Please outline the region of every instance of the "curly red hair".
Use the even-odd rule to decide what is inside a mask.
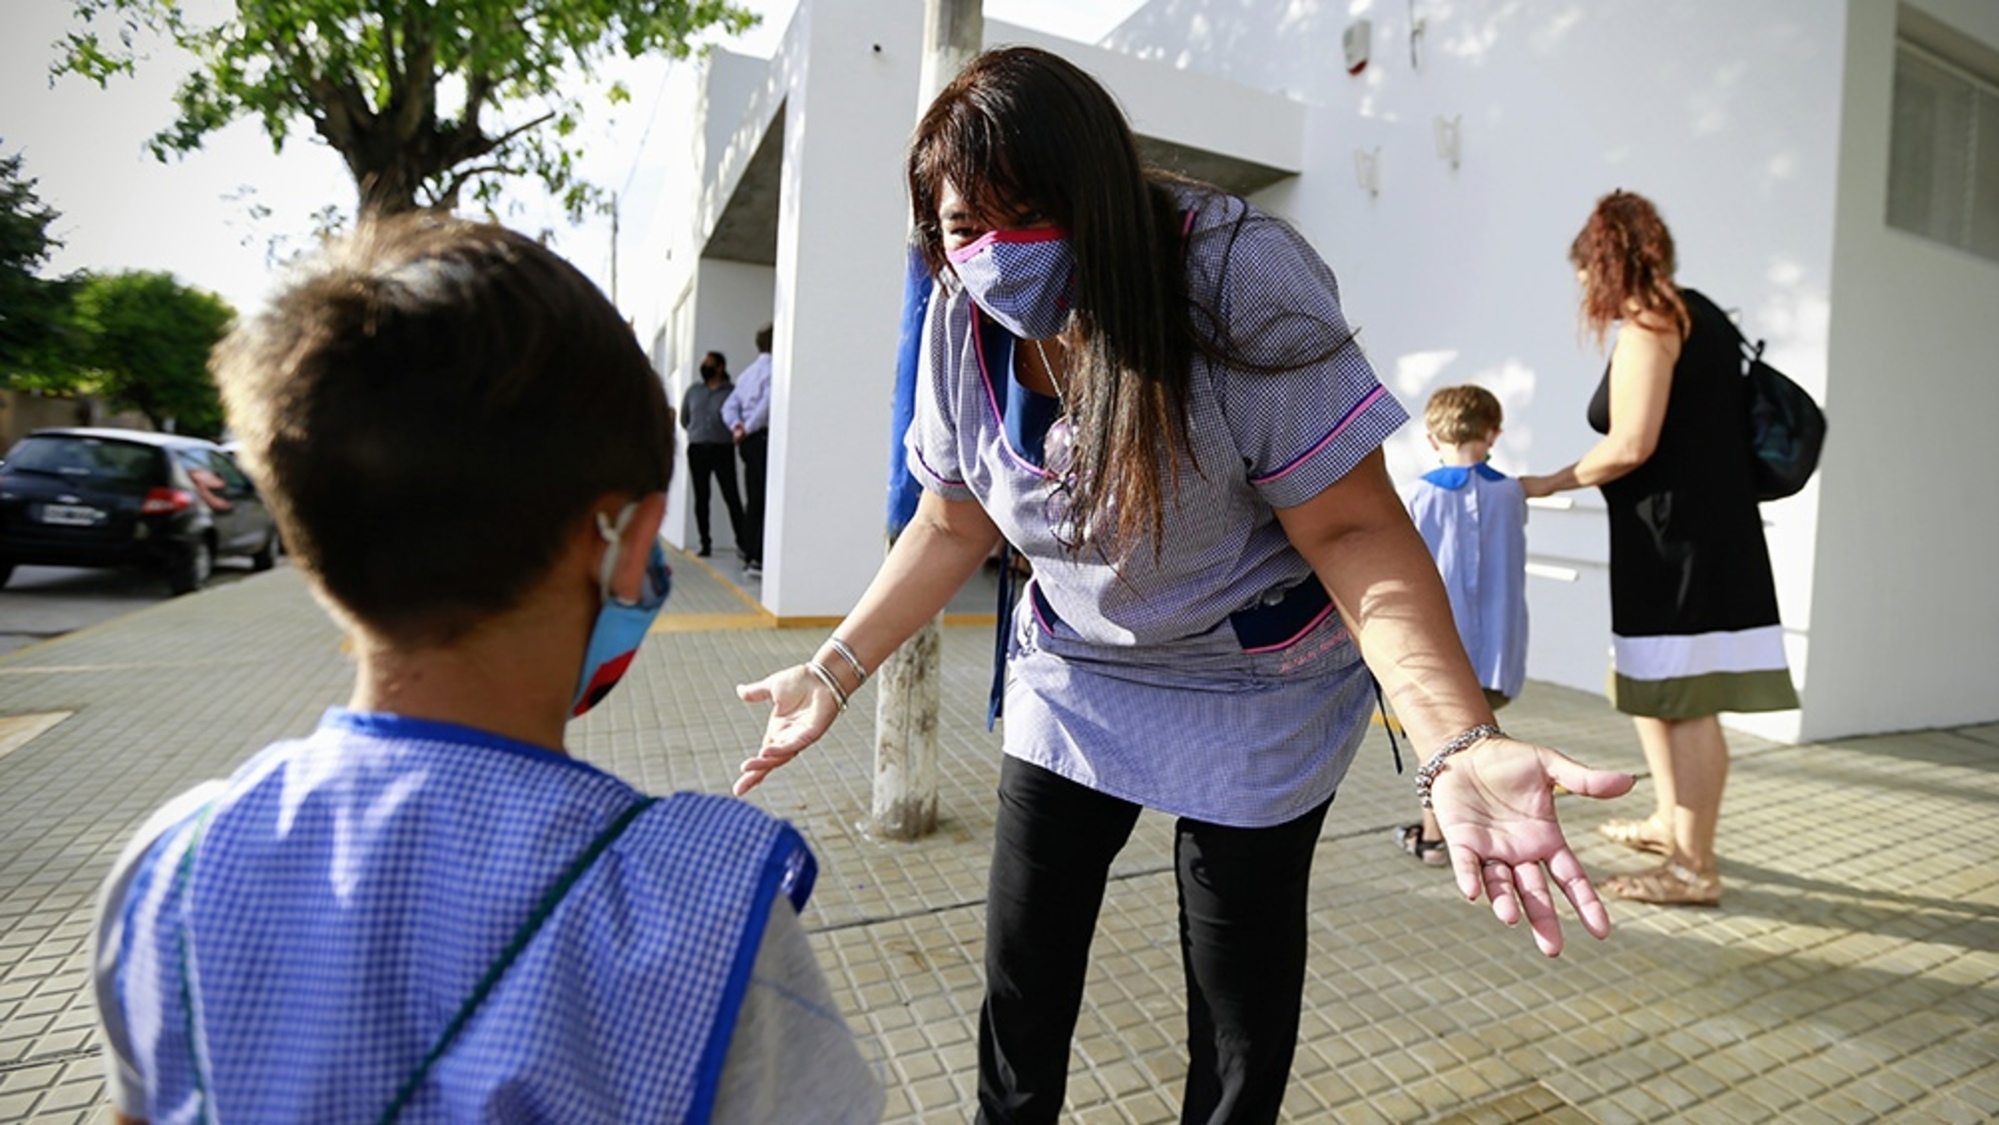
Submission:
[[[1580,317],[1601,345],[1613,321],[1636,318],[1650,321],[1653,327],[1673,324],[1682,340],[1691,331],[1691,319],[1674,279],[1676,264],[1673,238],[1654,204],[1636,193],[1616,190],[1601,198],[1569,249],[1570,262],[1585,275]]]

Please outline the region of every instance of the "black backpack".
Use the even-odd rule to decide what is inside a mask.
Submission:
[[[1824,413],[1808,392],[1761,358],[1765,344],[1759,339],[1753,346],[1737,331],[1744,363],[1749,448],[1752,455],[1752,477],[1758,501],[1786,498],[1802,489],[1816,469],[1824,443],[1827,425]]]

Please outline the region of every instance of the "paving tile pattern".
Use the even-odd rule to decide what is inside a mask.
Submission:
[[[1999,725],[1788,747],[1738,736],[1722,840],[1726,901],[1718,911],[1614,905],[1617,931],[1601,944],[1569,926],[1570,949],[1552,961],[1458,896],[1446,872],[1412,863],[1388,842],[1389,830],[1415,811],[1377,731],[1326,821],[1311,894],[1310,969],[1286,1120],[1351,1122],[1984,1121],[1999,1118],[1999,838],[1988,827],[1999,802]],[[87,931],[95,885],[129,832],[164,797],[227,770],[266,741],[309,729],[324,706],[344,700],[352,666],[295,571],[282,570],[159,606],[0,658],[0,716],[64,710],[76,713],[0,760],[0,1121],[106,1120],[86,977]],[[983,725],[990,629],[945,629],[939,833],[914,845],[869,839],[872,688],[821,745],[778,774],[752,798],[801,827],[819,854],[823,873],[806,921],[839,1001],[888,1087],[891,1122],[967,1121],[973,1112],[986,859],[1000,743]],[[1168,817],[1146,814],[1113,872],[1073,1050],[1068,1119],[1088,1123],[1177,1121],[1184,1017]],[[622,688],[571,731],[574,751],[653,790],[724,788],[760,731],[759,712],[734,700],[732,686],[804,656],[818,632],[727,629],[656,636]],[[1536,683],[1504,716],[1510,729],[1601,764],[1643,770],[1629,726],[1595,697]],[[1594,874],[1644,865],[1588,831],[1603,818],[1647,809],[1649,787],[1613,805],[1564,798],[1572,838]],[[673,613],[732,613],[743,606],[715,571],[678,559]]]

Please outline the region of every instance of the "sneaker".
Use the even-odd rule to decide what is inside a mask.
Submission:
[[[711,557],[712,553],[711,547],[707,545],[702,545],[696,553],[696,557],[703,558]]]
[[[762,570],[760,562],[752,561],[745,565],[744,573],[746,577],[753,578],[760,578],[762,574]]]

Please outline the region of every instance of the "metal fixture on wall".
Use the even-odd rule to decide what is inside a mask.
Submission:
[[[1372,149],[1356,149],[1354,154],[1357,180],[1360,187],[1369,193],[1370,197],[1378,196],[1380,188],[1379,169],[1381,148],[1377,146]]]
[[[1461,151],[1461,115],[1454,115],[1448,119],[1440,115],[1435,119],[1435,138],[1438,157],[1448,160],[1454,170],[1459,167]]]
[[[1371,20],[1361,19],[1355,21],[1346,28],[1342,37],[1343,50],[1347,69],[1350,75],[1357,75],[1367,67],[1371,50]]]

